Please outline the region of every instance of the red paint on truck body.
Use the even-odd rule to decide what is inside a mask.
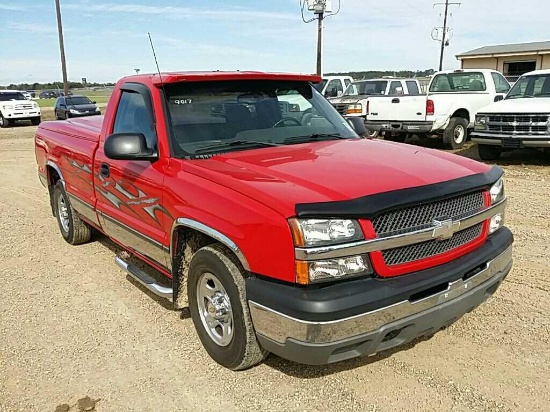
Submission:
[[[42,122],[36,135],[36,153],[39,170],[46,170],[49,161],[61,169],[69,193],[87,203],[97,213],[97,226],[118,243],[133,251],[134,247],[125,242],[112,220],[156,244],[167,253],[170,247],[172,226],[177,218],[189,218],[214,228],[235,242],[246,257],[252,272],[283,281],[295,282],[294,246],[287,219],[294,216],[297,203],[340,201],[395,190],[437,183],[487,171],[489,167],[480,163],[440,151],[376,140],[335,140],[257,149],[222,154],[206,159],[188,160],[171,157],[160,88],[162,84],[185,81],[264,79],[318,82],[320,77],[307,75],[270,74],[256,72],[216,73],[194,73],[173,73],[132,76],[118,80],[104,115],[59,122]],[[159,160],[154,162],[115,161],[106,158],[103,149],[105,139],[112,131],[122,85],[127,82],[140,83],[149,88],[155,113]],[[481,240],[451,253],[397,268],[384,268],[376,252],[372,254],[373,265],[382,276],[394,276],[448,261],[479,245],[486,238],[486,227]],[[169,256],[157,257],[137,252],[140,256],[168,275]],[[100,166],[104,161],[111,165],[111,179],[100,179]],[[371,222],[363,221],[362,225],[366,238],[373,235],[367,230]],[[151,206],[152,214],[143,208]]]

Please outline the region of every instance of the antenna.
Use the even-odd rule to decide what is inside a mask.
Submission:
[[[150,42],[154,58],[159,76],[162,85],[162,78],[161,73],[159,67],[158,61],[156,55],[153,43],[150,33],[148,31],[148,35]]]

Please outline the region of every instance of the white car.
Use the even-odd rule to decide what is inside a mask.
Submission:
[[[397,99],[380,99],[371,102],[366,124],[367,130],[373,130],[385,133],[402,134],[438,135],[442,136],[444,143],[454,149],[461,148],[466,141],[469,131],[474,129],[475,116],[479,109],[495,101],[502,100],[511,87],[502,74],[494,70],[480,69],[469,69],[467,70],[442,71],[435,74],[429,83],[427,95],[409,96],[404,96]]]
[[[19,91],[4,90],[0,90],[0,127],[5,128],[13,125],[14,121],[30,120],[33,125],[38,125],[41,120],[41,113],[39,105],[36,102],[27,100],[23,94]]]
[[[550,149],[550,70],[539,70],[525,74],[516,82],[503,101],[491,104],[480,109],[475,119],[475,128],[472,134],[472,141],[477,143],[479,155],[482,160],[497,160],[503,151],[528,148]]]

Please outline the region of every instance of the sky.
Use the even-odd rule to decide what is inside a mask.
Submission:
[[[300,9],[300,0],[92,0],[60,0],[69,80],[80,81],[84,76],[90,82],[113,82],[139,68],[142,73],[154,72],[156,68],[147,34],[151,33],[161,71],[212,70],[254,70],[311,73],[316,71],[317,22],[303,23]],[[340,13],[324,20],[323,72],[374,70],[412,70],[437,69],[439,61],[439,43],[431,38],[432,28],[442,25],[443,7],[433,7],[433,0],[341,0]],[[0,0],[0,84],[59,81],[62,77],[54,0]],[[449,23],[454,32],[445,53],[444,68],[459,68],[456,54],[487,45],[550,40],[546,35],[550,3],[544,0],[523,0],[519,6],[516,0],[463,0],[460,7],[453,6]],[[306,11],[306,19],[314,17]]]

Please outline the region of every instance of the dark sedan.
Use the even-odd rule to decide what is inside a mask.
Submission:
[[[80,95],[75,95],[68,97],[59,97],[55,104],[55,116],[57,120],[73,118],[74,117],[79,117],[97,115],[101,114],[100,110],[97,106],[95,101],[91,101],[88,97]]]

